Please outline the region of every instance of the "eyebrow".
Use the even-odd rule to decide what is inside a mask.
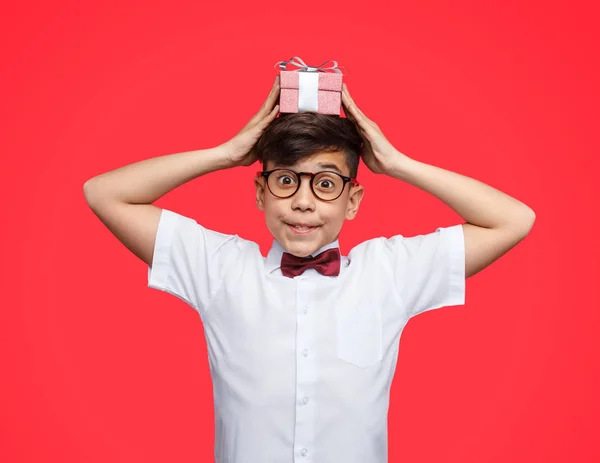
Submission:
[[[342,171],[341,171],[337,165],[330,163],[318,163],[317,165],[321,167],[326,169],[330,169],[335,171],[343,175]]]
[[[345,175],[343,173],[337,165],[332,163],[318,163],[317,166],[328,170],[333,170],[337,172],[341,175]],[[274,168],[284,168],[282,169],[288,168],[288,166],[280,165],[281,164],[276,164],[275,163]]]

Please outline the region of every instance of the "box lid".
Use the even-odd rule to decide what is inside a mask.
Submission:
[[[343,75],[338,73],[320,72],[315,72],[318,76],[318,90],[338,91],[341,92],[342,88],[342,79]],[[309,72],[307,71],[280,71],[280,88],[293,89],[299,89],[299,74],[302,72]]]

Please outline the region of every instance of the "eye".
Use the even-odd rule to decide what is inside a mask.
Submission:
[[[334,174],[330,173],[321,173],[314,179],[316,187],[321,190],[325,191],[336,190],[341,182],[341,179]]]
[[[335,185],[334,184],[331,180],[327,179],[323,179],[318,182],[317,187],[323,189],[330,189],[334,188]]]
[[[285,186],[294,185],[295,183],[295,178],[289,175],[285,174],[282,174],[277,177],[277,182],[281,185]]]

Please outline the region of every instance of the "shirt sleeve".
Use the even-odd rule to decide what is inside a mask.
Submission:
[[[387,240],[387,245],[393,249],[393,273],[400,297],[410,317],[426,311],[447,306],[463,305],[465,301],[465,252],[463,226],[459,224],[454,226],[437,228],[435,232],[411,237],[395,236]]]
[[[167,292],[185,301],[200,313],[206,309],[224,277],[227,268],[238,256],[242,251],[241,246],[243,240],[237,235],[229,235],[210,230],[200,225],[193,219],[166,209],[162,209],[155,241],[152,265],[148,267],[148,287]]]

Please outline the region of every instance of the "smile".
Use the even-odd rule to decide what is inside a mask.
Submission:
[[[302,235],[310,233],[318,228],[318,226],[302,226],[296,225],[286,224],[294,233],[298,234],[302,234]]]

